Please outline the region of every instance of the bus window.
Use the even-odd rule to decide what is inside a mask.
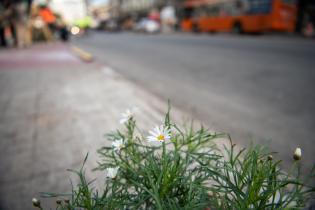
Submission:
[[[203,17],[207,17],[207,8],[205,6],[201,6],[196,8],[195,9],[193,13],[193,17],[196,18]]]
[[[248,14],[266,14],[271,13],[272,7],[272,0],[251,0],[253,1],[249,1],[249,9],[245,12]]]
[[[282,0],[282,3],[291,5],[295,5],[296,3],[296,1],[294,0]]]
[[[231,3],[225,3],[224,6],[224,10],[227,16],[228,15],[233,16],[234,15],[233,11],[235,10],[233,4]]]
[[[207,7],[207,16],[211,17],[215,17],[219,16],[220,12],[220,7],[218,5],[214,5],[216,6]]]
[[[186,18],[191,18],[193,13],[193,8],[189,7],[187,8],[185,8],[183,12],[183,17]]]

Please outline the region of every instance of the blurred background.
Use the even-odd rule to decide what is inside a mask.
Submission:
[[[55,37],[57,32],[62,40],[67,41],[69,32],[74,35],[86,33],[90,29],[115,32],[121,31],[127,31],[153,33],[168,33],[177,31],[198,33],[203,32],[213,33],[226,32],[237,34],[262,34],[274,32],[285,34],[292,33],[298,34],[308,37],[314,37],[314,2],[307,0],[197,0],[143,0],[139,1],[133,0],[13,0],[2,0],[1,5],[1,46],[23,45],[19,35],[24,33],[26,45],[33,41],[50,40]],[[23,21],[24,28],[20,26]]]
[[[108,143],[102,134],[119,127],[120,113],[131,107],[138,107],[138,121],[144,130],[160,123],[166,110],[168,98],[173,106],[173,118],[180,123],[182,118],[195,120],[213,130],[230,133],[234,141],[242,147],[247,147],[253,142],[267,146],[283,161],[283,169],[292,164],[292,153],[296,147],[301,147],[303,152],[303,172],[311,168],[315,159],[314,147],[315,113],[315,2],[309,0],[24,0],[0,0],[0,165],[0,209],[32,209],[31,197],[39,196],[38,192],[65,192],[70,191],[67,168],[79,168],[86,153],[90,152],[88,169],[94,168],[97,160],[96,149]],[[47,207],[51,207],[53,201],[47,201]],[[88,177],[95,178],[92,174],[88,171]]]

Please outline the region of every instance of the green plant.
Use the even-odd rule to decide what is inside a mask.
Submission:
[[[266,149],[259,146],[253,147],[253,146],[246,150],[245,149],[235,152],[235,145],[231,142],[230,147],[225,147],[221,154],[226,158],[218,159],[215,164],[210,164],[197,160],[204,168],[208,172],[209,178],[212,182],[210,189],[213,198],[212,206],[216,209],[278,209],[300,209],[304,207],[307,200],[311,198],[314,187],[310,187],[305,184],[309,182],[310,178],[314,177],[314,167],[309,177],[302,178],[300,171],[300,163],[295,161],[289,173],[280,169],[279,165],[281,161],[273,161],[273,157]]]
[[[286,173],[279,168],[279,161],[274,161],[271,155],[266,149],[257,146],[247,149],[237,150],[230,139],[230,145],[225,145],[223,149],[218,148],[217,142],[228,135],[213,133],[202,127],[196,131],[192,126],[183,130],[170,120],[169,110],[162,125],[155,128],[146,139],[137,127],[134,116],[129,110],[121,121],[125,126],[124,131],[118,130],[107,135],[107,139],[112,141],[112,147],[106,146],[99,149],[100,158],[99,165],[95,170],[105,171],[108,177],[102,192],[94,190],[86,179],[84,173],[84,166],[78,171],[73,171],[79,178],[79,184],[68,194],[56,194],[48,193],[42,194],[49,197],[57,196],[70,197],[63,202],[58,200],[56,209],[87,209],[91,210],[106,209],[186,209],[291,209],[301,209],[314,191],[314,187],[306,186],[307,181],[302,181],[299,171],[299,161],[301,154],[297,154],[296,159],[290,173]],[[312,170],[309,177],[315,177]]]

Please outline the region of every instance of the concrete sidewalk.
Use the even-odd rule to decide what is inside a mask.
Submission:
[[[120,127],[119,121],[120,113],[133,106],[138,107],[137,120],[141,128],[147,129],[162,122],[164,113],[167,108],[167,104],[119,75],[108,66],[96,62],[84,63],[71,52],[70,46],[58,43],[43,45],[37,45],[25,50],[0,50],[0,57],[0,185],[0,210],[13,209],[32,209],[31,199],[38,196],[38,192],[69,192],[70,186],[68,168],[79,169],[86,153],[90,153],[87,165],[89,170],[96,166],[97,156],[96,151],[99,147],[108,144],[103,134]],[[182,115],[178,110],[173,110],[174,119],[178,119]],[[43,200],[44,207],[50,207],[53,201]],[[88,175],[91,179],[96,177],[97,173],[92,174],[88,171]]]

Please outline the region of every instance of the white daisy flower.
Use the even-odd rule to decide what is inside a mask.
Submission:
[[[124,146],[123,139],[118,139],[120,140],[115,140],[112,144],[112,146],[114,150],[114,151],[118,151],[119,152]]]
[[[133,117],[134,113],[129,109],[127,109],[124,113],[120,114],[122,115],[122,118],[120,120],[120,124],[122,124],[126,123],[129,119]]]
[[[115,179],[117,175],[119,168],[120,167],[117,167],[113,168],[108,168],[106,169],[107,173],[107,177],[113,179]]]
[[[170,130],[165,128],[162,124],[161,126],[157,126],[152,130],[154,131],[149,131],[149,132],[151,135],[147,137],[147,140],[150,142],[164,142],[166,140],[170,140]]]
[[[302,156],[302,152],[301,148],[296,148],[293,155],[294,160],[300,160]]]

